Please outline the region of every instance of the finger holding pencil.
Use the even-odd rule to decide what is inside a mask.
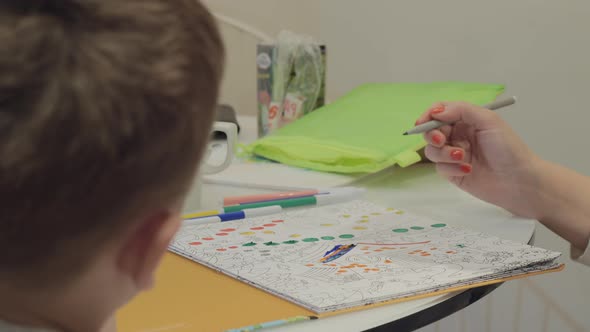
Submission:
[[[428,143],[425,149],[426,157],[437,164],[437,171],[455,182],[467,175],[472,175],[477,168],[477,174],[473,175],[480,175],[484,168],[494,167],[504,159],[510,164],[518,163],[518,157],[524,149],[519,148],[518,140],[504,121],[493,111],[514,104],[516,100],[515,96],[483,106],[478,106],[463,102],[448,102],[435,104],[416,121],[416,127],[408,131],[408,135],[422,133]],[[501,146],[511,147],[515,145],[513,149],[507,149],[505,154],[496,150]]]
[[[405,132],[403,135],[421,134],[441,127],[448,123],[439,120],[433,119],[426,121],[427,117],[441,112],[444,108],[443,104],[437,105],[432,108],[430,112],[424,114],[416,123],[416,127],[413,128]],[[516,97],[512,96],[512,97],[500,100],[483,106],[483,108],[491,110],[496,110],[513,104],[517,101]]]

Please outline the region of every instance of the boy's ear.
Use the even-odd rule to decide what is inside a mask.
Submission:
[[[146,290],[152,287],[154,273],[167,249],[169,244],[181,225],[181,218],[179,214],[171,211],[160,211],[145,218],[126,236],[125,241],[118,254],[117,264],[120,270],[131,278],[140,290]]]

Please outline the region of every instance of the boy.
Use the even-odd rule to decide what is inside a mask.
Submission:
[[[109,317],[139,292],[151,286],[153,273],[180,224],[179,211],[208,139],[222,71],[223,47],[213,19],[204,7],[195,0],[2,0],[0,6],[0,176],[0,331],[75,331],[88,332],[106,330]]]

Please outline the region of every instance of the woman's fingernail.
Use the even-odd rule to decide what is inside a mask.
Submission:
[[[443,106],[437,106],[439,107],[435,107],[430,110],[430,114],[435,114],[442,113],[445,109],[445,107]]]
[[[464,164],[460,166],[460,168],[462,172],[467,174],[471,173],[472,169],[472,166],[469,164]]]
[[[450,153],[451,158],[456,161],[460,161],[463,160],[464,154],[462,150],[458,149],[453,149]]]
[[[436,144],[440,144],[442,143],[442,139],[443,139],[441,135],[437,134],[436,134],[432,136],[432,141]]]

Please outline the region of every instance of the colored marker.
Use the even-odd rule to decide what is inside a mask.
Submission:
[[[211,216],[216,215],[220,213],[223,213],[223,211],[215,210],[206,210],[208,211],[203,211],[190,213],[183,215],[183,219],[190,219],[194,218]]]
[[[269,215],[279,213],[282,211],[282,206],[277,205],[255,208],[246,209],[238,211],[223,213],[213,216],[204,217],[188,219],[184,220],[183,224],[184,226],[191,225],[197,225],[236,220],[255,217]]]
[[[275,327],[282,326],[299,322],[318,319],[318,317],[314,316],[298,316],[290,318],[283,319],[252,325],[239,328],[235,329],[226,330],[226,332],[247,332],[254,331],[262,329]]]
[[[243,204],[225,207],[224,210],[226,213],[240,211],[246,209],[258,208],[267,206],[276,205],[286,208],[310,205],[319,205],[317,206],[339,203],[352,200],[358,197],[363,192],[359,191],[349,191],[340,193],[316,195],[312,196],[278,200],[257,203]]]
[[[241,204],[257,203],[262,202],[280,200],[294,198],[314,196],[314,195],[331,193],[352,191],[361,190],[360,188],[348,187],[338,187],[340,188],[320,189],[316,189],[300,191],[290,192],[272,193],[252,195],[228,197],[224,198],[223,205],[226,206],[231,206]]]
[[[252,195],[228,197],[224,198],[223,203],[224,206],[229,206],[241,204],[258,202],[276,200],[316,195],[321,191],[317,190],[307,190],[305,191],[289,192],[273,193]]]
[[[185,226],[199,225],[206,224],[217,223],[222,221],[220,217],[216,215],[213,216],[201,217],[189,219],[184,220],[182,225]]]

